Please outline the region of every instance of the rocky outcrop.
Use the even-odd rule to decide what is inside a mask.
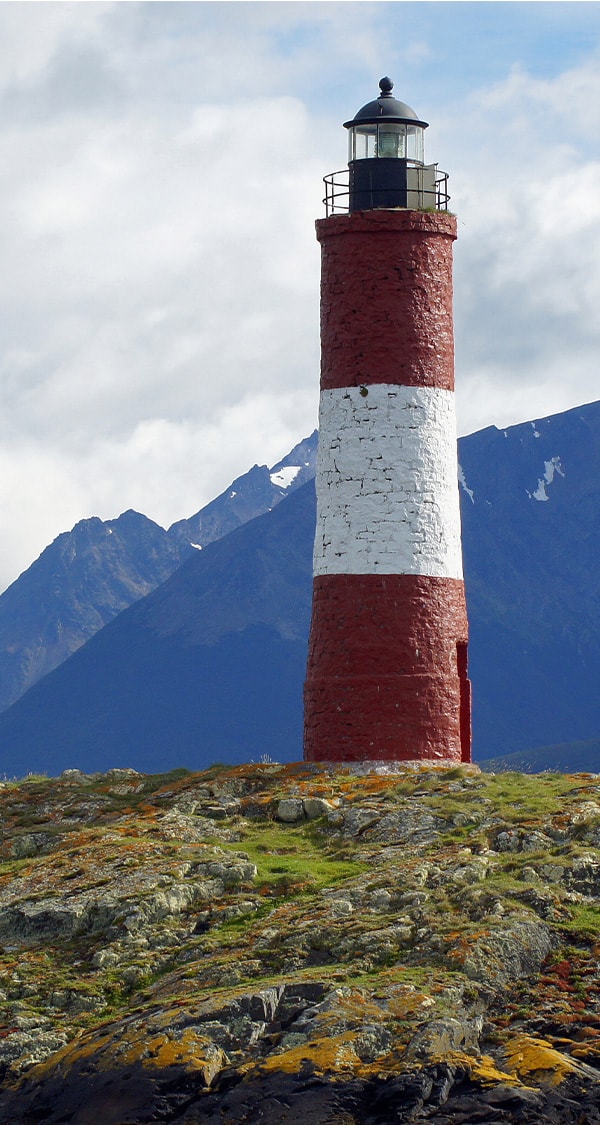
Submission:
[[[0,1120],[6,1125],[178,1123],[364,1125],[427,1121],[442,1125],[477,1122],[600,1123],[600,912],[598,908],[600,781],[596,776],[482,776],[472,767],[358,773],[321,766],[268,764],[148,777],[125,769],[94,776],[72,771],[53,781],[39,778],[0,787],[0,1075]]]

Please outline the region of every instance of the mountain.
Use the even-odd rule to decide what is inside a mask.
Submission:
[[[281,504],[193,554],[163,585],[120,615],[0,716],[0,768],[10,776],[34,769],[54,773],[68,766],[100,770],[117,763],[151,771],[182,765],[200,769],[214,761],[241,762],[267,755],[280,762],[302,757],[302,695],[311,594],[311,552],[314,523],[314,489],[310,483],[300,487]],[[503,431],[489,428],[459,441],[464,560],[471,635],[469,650],[473,697],[474,755],[486,761],[544,746],[598,739],[600,728],[600,587],[596,562],[600,556],[600,402]],[[591,749],[588,769],[600,768],[595,749]]]
[[[161,587],[123,612],[67,660],[38,683],[0,717],[0,770],[10,776],[27,770],[53,773],[72,766],[102,770],[106,761],[158,771],[166,760],[192,767],[201,762],[246,761],[263,756],[297,758],[302,754],[302,691],[311,600],[312,539],[314,531],[314,486],[308,483],[271,511],[193,554]]]
[[[315,430],[310,436],[296,445],[286,457],[270,468],[256,465],[248,472],[234,481],[227,490],[192,517],[173,524],[168,531],[169,538],[181,547],[184,555],[188,556],[193,548],[203,547],[249,521],[275,507],[281,500],[314,477],[318,434]]]
[[[97,518],[82,520],[70,532],[62,533],[20,577],[0,597],[0,711],[7,708],[31,686],[59,664],[123,610],[156,588],[187,558],[211,542],[258,515],[275,507],[280,501],[314,476],[317,432],[295,446],[285,458],[270,468],[256,465],[233,483],[228,489],[193,516],[173,524],[167,531],[141,514],[129,510],[116,520],[102,521]]]
[[[598,566],[600,555],[600,402],[596,402],[535,422],[525,423],[503,431],[491,427],[461,440],[459,447],[462,481],[463,548],[470,629],[469,653],[474,695],[473,722],[474,744],[478,758],[493,758],[542,746],[596,739],[600,734],[600,586]],[[589,768],[600,768],[600,759],[594,755]]]
[[[86,640],[115,617],[125,608],[155,588],[180,564],[180,552],[164,530],[144,516],[128,510],[117,519],[104,522],[97,518],[82,520],[70,532],[61,534],[0,598],[0,709],[6,708],[34,683],[62,662]]]
[[[600,773],[600,738],[583,741],[536,747],[532,749],[504,755],[479,762],[480,767],[487,772],[499,772],[514,771],[526,773],[539,773],[545,771]]]

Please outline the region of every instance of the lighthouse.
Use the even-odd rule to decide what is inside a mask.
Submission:
[[[467,659],[468,630],[462,566],[455,413],[452,290],[452,252],[457,220],[448,211],[447,175],[424,160],[425,121],[392,94],[393,82],[383,77],[379,95],[347,122],[349,148],[348,169],[326,176],[326,216],[315,224],[321,248],[321,379],[316,487],[317,517],[313,563],[313,601],[305,691],[304,758],[309,761],[356,762],[424,761],[453,764],[471,761],[471,714]]]

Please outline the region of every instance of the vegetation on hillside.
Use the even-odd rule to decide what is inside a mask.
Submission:
[[[0,1049],[2,1121],[84,1124],[93,1112],[107,1125],[141,1122],[250,1121],[260,1100],[266,1122],[309,1120],[380,1125],[422,1117],[438,1123],[465,1120],[460,1098],[479,1121],[553,1121],[600,1120],[600,969],[600,779],[592,775],[480,774],[476,767],[360,773],[305,764],[255,765],[149,776],[122,769],[95,776],[69,770],[58,779],[35,777],[0,787]]]

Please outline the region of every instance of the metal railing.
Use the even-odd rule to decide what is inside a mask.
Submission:
[[[336,214],[348,214],[350,209],[350,202],[349,167],[339,171],[328,174],[323,179],[325,186],[326,194],[322,201],[326,209],[326,217]],[[408,196],[418,196],[418,206],[410,208],[416,210],[435,210],[446,211],[451,197],[448,193],[448,173],[436,169],[433,189],[426,188],[422,185],[408,189]],[[375,197],[378,192],[372,191]],[[418,166],[414,166],[418,171]]]

